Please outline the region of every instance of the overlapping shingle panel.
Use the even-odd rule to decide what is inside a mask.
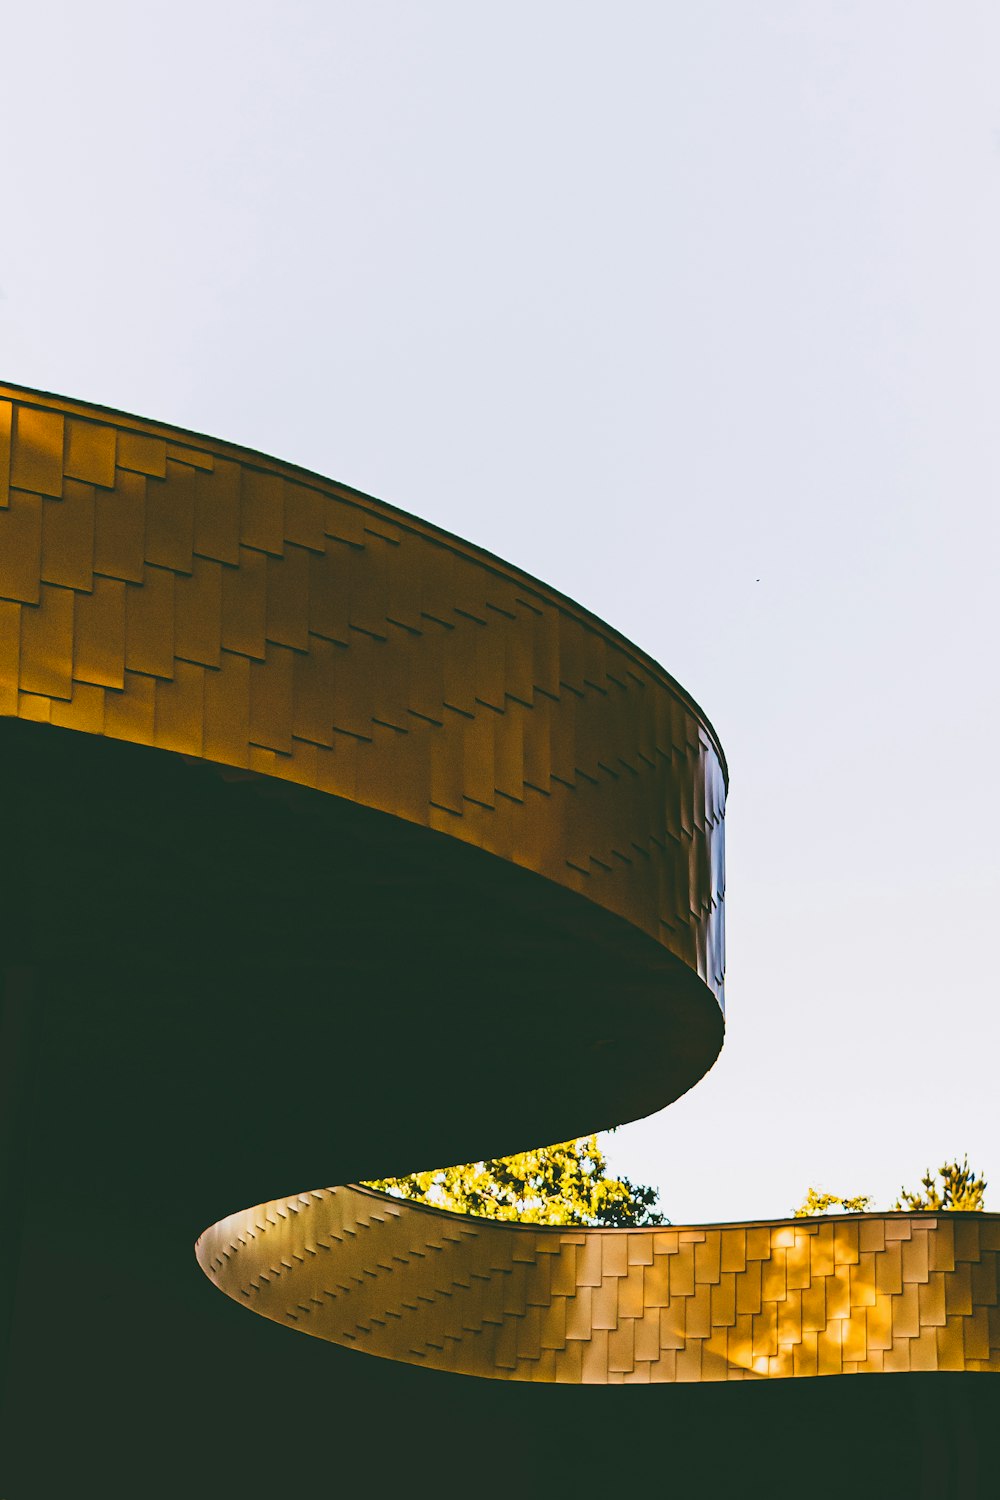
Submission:
[[[5,711],[217,760],[326,789],[449,833],[539,871],[642,926],[686,963],[721,997],[722,821],[724,778],[717,746],[698,712],[659,669],[574,606],[504,565],[377,503],[251,455],[71,403],[9,391],[0,403],[0,595],[6,627],[0,700]]]
[[[496,1378],[596,1383],[705,1381],[918,1370],[1000,1370],[1000,1326],[996,1294],[996,1248],[1000,1241],[1000,1216],[983,1214],[862,1216],[669,1230],[562,1230],[462,1218],[347,1187],[268,1204],[219,1222],[198,1241],[198,1260],[221,1288],[270,1318],[388,1357]],[[481,1336],[492,1325],[496,1339]]]

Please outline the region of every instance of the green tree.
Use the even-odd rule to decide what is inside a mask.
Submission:
[[[486,1218],[550,1225],[581,1225],[615,1227],[652,1226],[669,1222],[655,1207],[658,1197],[656,1188],[609,1176],[606,1159],[595,1134],[583,1138],[500,1158],[413,1174],[406,1177],[371,1181],[363,1185],[400,1197]]]
[[[911,1191],[901,1187],[900,1196],[893,1206],[895,1210],[922,1211],[972,1211],[984,1209],[986,1178],[976,1175],[969,1166],[966,1154],[961,1165],[956,1160],[942,1163],[935,1178],[928,1167],[921,1181],[921,1188]]]
[[[986,1184],[985,1177],[975,1175],[965,1155],[960,1165],[957,1160],[945,1162],[938,1170],[936,1178],[928,1168],[921,1182],[921,1188],[911,1191],[904,1188],[892,1207],[894,1211],[926,1211],[930,1212],[983,1210]],[[874,1210],[875,1206],[869,1195],[844,1197],[819,1191],[811,1186],[801,1205],[793,1211],[796,1217],[816,1216],[833,1212],[865,1212]]]
[[[795,1217],[808,1217],[822,1215],[834,1212],[842,1212],[847,1213],[872,1211],[873,1201],[869,1195],[859,1195],[851,1197],[843,1197],[828,1193],[820,1193],[815,1187],[809,1187],[805,1200],[793,1211]]]

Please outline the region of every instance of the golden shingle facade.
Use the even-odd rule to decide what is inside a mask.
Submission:
[[[722,997],[724,765],[716,737],[701,712],[656,663],[569,601],[501,561],[367,496],[232,446],[74,403],[0,387],[0,712],[239,767],[322,790],[444,832],[547,876],[640,926]]]
[[[315,1336],[394,1359],[499,1379],[605,1384],[710,1381],[908,1371],[1000,1371],[1000,1306],[996,1297],[1000,1215],[977,1213],[857,1215],[746,1224],[625,1230],[567,1229],[506,1224],[441,1212],[352,1187],[295,1195],[222,1220],[199,1239],[198,1261],[224,1291],[258,1313]]]

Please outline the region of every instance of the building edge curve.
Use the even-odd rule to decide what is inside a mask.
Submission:
[[[446,1211],[352,1185],[303,1193],[237,1213],[205,1230],[195,1246],[200,1267],[219,1289],[240,1305],[289,1329],[355,1350],[432,1369],[494,1379],[576,1385],[685,1383],[913,1372],[1000,1372],[1000,1313],[996,1292],[1000,1215],[980,1212],[886,1213],[631,1229],[524,1225]]]
[[[68,399],[0,387],[0,604],[7,647],[0,669],[0,713],[163,748],[329,791],[457,837],[555,880],[640,927],[699,975],[722,1003],[725,761],[710,721],[664,670],[576,604],[489,554],[369,497],[241,448]]]

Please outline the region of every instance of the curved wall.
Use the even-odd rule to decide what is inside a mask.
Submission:
[[[350,1186],[302,1194],[229,1217],[202,1235],[196,1251],[202,1268],[234,1301],[281,1324],[343,1346],[428,1367],[500,1379],[582,1384],[643,1384],[914,1371],[1000,1371],[1000,1307],[996,1298],[1000,1216],[982,1213],[846,1215],[829,1218],[632,1230],[566,1229],[501,1223],[440,1211]]]
[[[229,445],[63,399],[0,387],[0,712],[224,763],[338,795],[464,840],[586,896],[651,935],[722,999],[725,767],[715,734],[695,704],[656,664],[576,605],[494,557],[355,491]]]

